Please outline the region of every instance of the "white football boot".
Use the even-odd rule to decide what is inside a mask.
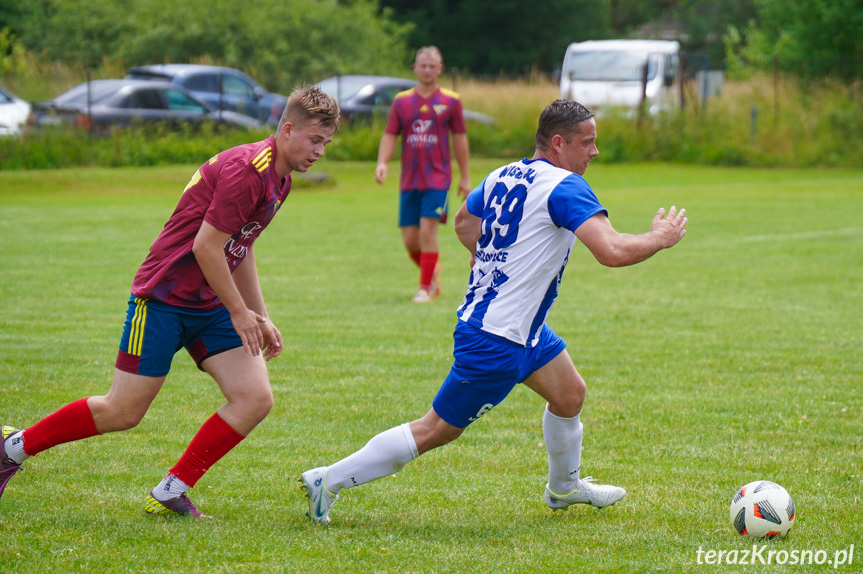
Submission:
[[[328,515],[329,510],[337,501],[338,495],[331,492],[324,486],[327,471],[327,467],[321,467],[305,471],[298,480],[302,483],[301,487],[308,499],[309,508],[306,515],[316,524],[325,525],[329,523],[330,519]]]
[[[573,504],[587,504],[599,508],[613,505],[626,496],[626,491],[622,488],[616,486],[595,484],[593,477],[586,477],[578,481],[577,488],[567,494],[559,495],[552,492],[546,484],[544,495],[546,505],[554,511],[566,509]]]
[[[427,289],[420,288],[414,296],[412,300],[413,303],[422,304],[430,302],[432,297]]]

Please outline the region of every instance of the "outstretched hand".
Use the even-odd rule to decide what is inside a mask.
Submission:
[[[668,248],[673,246],[679,242],[686,233],[686,225],[689,219],[685,216],[686,210],[682,209],[678,212],[676,206],[671,206],[667,216],[664,208],[659,209],[651,224],[651,231],[657,233],[662,243],[662,248]]]

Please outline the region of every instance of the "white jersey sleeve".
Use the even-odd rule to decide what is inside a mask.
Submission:
[[[467,210],[481,219],[481,235],[477,245],[475,264],[471,272],[469,287],[458,313],[459,318],[485,331],[528,347],[536,345],[543,324],[557,296],[564,269],[575,240],[574,231],[587,219],[598,213],[606,212],[585,180],[578,175],[555,166],[544,160],[523,159],[492,172],[467,198]]]

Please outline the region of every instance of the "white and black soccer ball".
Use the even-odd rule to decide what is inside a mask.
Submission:
[[[789,493],[781,486],[773,482],[761,480],[749,483],[740,488],[734,496],[730,506],[730,519],[733,527],[740,535],[758,538],[772,538],[785,536],[792,527],[796,517],[795,505]]]

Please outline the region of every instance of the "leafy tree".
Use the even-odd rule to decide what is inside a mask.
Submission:
[[[526,10],[524,3],[516,0],[499,0],[492,2],[481,0],[431,0],[421,3],[410,0],[382,0],[382,5],[392,10],[395,19],[415,25],[408,41],[413,48],[433,44],[440,48],[449,68],[457,67],[474,73],[493,74],[519,74],[536,69],[551,70],[560,65],[567,45],[571,42],[609,37],[611,33],[609,8],[605,0],[548,0],[532,3]]]
[[[105,60],[116,60],[128,65],[174,62],[205,61],[221,63],[242,69],[253,76],[269,89],[286,92],[300,82],[313,82],[335,73],[391,73],[405,69],[400,63],[407,59],[406,37],[409,27],[389,20],[386,13],[380,14],[375,0],[263,0],[241,3],[230,0],[211,0],[205,4],[174,0],[27,0],[24,17],[17,20],[21,40],[32,52],[51,60],[97,66]]]
[[[26,9],[27,2],[19,0],[0,0],[0,29],[8,29],[10,34],[14,35],[19,32]]]
[[[777,55],[782,68],[805,77],[817,77],[832,76],[844,80],[863,79],[863,0],[757,0],[758,18],[749,33],[762,33]]]
[[[629,37],[640,32],[640,28],[649,23],[669,23],[675,26],[679,33],[678,37],[657,39],[676,39],[680,41],[684,51],[708,56],[712,68],[720,67],[724,61],[725,53],[722,37],[730,25],[741,29],[756,16],[754,0],[652,0],[647,2],[640,0],[610,0],[613,28],[618,37]]]
[[[415,48],[428,44],[438,45],[442,50],[449,67],[460,67],[475,73],[522,73],[536,68],[550,70],[559,66],[564,50],[570,42],[594,39],[633,37],[644,24],[665,21],[674,22],[682,33],[683,50],[708,55],[714,68],[722,64],[725,54],[722,36],[730,24],[742,29],[756,14],[753,0],[552,0],[532,4],[524,10],[524,4],[511,0],[488,2],[484,0],[431,0],[421,3],[410,0],[381,0],[382,4],[392,10],[399,21],[413,23],[415,27],[409,37],[410,45]]]
[[[622,38],[627,37],[639,26],[648,22],[659,19],[670,11],[674,0],[655,0],[647,2],[643,0],[609,0],[611,25],[615,35]]]
[[[716,68],[725,61],[725,49],[721,38],[730,26],[743,27],[751,20],[756,17],[756,9],[753,0],[683,0],[674,8],[673,12],[683,25],[689,38],[684,44],[685,50],[702,54],[708,57],[712,68]]]
[[[118,44],[131,33],[124,22],[128,11],[124,4],[115,1],[73,0],[31,0],[20,7],[20,14],[17,24],[21,40],[28,49],[51,60],[79,63],[89,66],[97,65],[116,51]]]

